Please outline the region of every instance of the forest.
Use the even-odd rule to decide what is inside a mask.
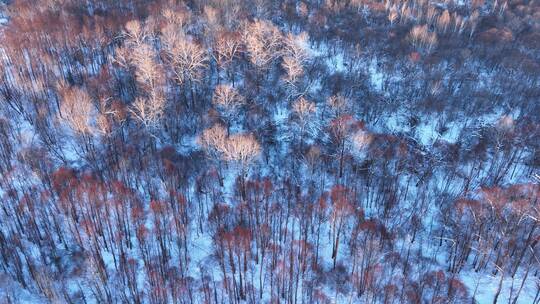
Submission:
[[[0,0],[0,303],[268,304],[444,304],[449,303],[540,304],[540,14],[539,0]]]

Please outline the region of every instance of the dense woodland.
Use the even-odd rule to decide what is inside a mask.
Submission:
[[[540,303],[540,1],[534,0],[120,0],[0,0],[0,303],[226,303],[396,303]]]

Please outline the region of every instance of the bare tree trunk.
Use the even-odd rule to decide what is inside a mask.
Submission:
[[[528,276],[530,270],[530,266],[532,263],[533,258],[532,256],[527,266],[527,270],[526,271],[523,279],[515,297],[514,298],[512,302],[512,304],[516,304],[522,290],[524,286],[526,280]]]
[[[501,272],[501,278],[498,285],[493,302],[493,304],[496,304],[502,288],[502,285],[504,277],[504,273],[501,268],[500,274]]]

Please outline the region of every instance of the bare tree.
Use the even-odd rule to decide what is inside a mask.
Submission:
[[[468,20],[470,28],[470,35],[468,36],[472,37],[472,36],[476,31],[477,26],[478,26],[480,14],[479,14],[478,10],[476,10],[469,16]]]
[[[243,105],[245,101],[244,97],[233,87],[227,84],[224,84],[216,86],[212,100],[214,104],[221,110],[226,120],[227,124],[227,134],[230,134],[230,129],[231,123],[234,118],[237,114],[239,107]]]
[[[303,143],[305,128],[307,124],[310,120],[310,117],[316,112],[316,108],[315,104],[309,101],[303,97],[301,97],[293,104],[293,110],[298,117],[299,121],[300,129],[300,136],[301,146],[303,146]]]
[[[287,73],[285,79],[289,84],[294,84],[300,76],[302,76],[304,72],[303,67],[308,59],[308,53],[307,49],[308,37],[307,33],[303,32],[302,34],[296,35],[290,33],[285,37],[284,42],[283,54],[284,56],[282,65],[286,72]]]
[[[207,51],[198,43],[194,41],[193,37],[186,35],[181,29],[180,31],[173,25],[168,25],[163,29],[162,38],[166,50],[167,56],[170,62],[177,81],[181,84],[188,82],[191,93],[192,106],[195,104],[194,82],[198,82],[202,79],[203,71],[207,68],[209,57]]]
[[[335,141],[339,151],[337,156],[339,160],[339,178],[341,178],[343,173],[343,168],[344,158],[346,150],[348,150],[350,141],[350,134],[358,130],[362,123],[358,121],[351,116],[346,114],[337,117],[331,121],[330,125],[330,129]]]
[[[204,130],[202,134],[199,138],[199,144],[207,149],[215,150],[213,151],[217,152],[221,152],[224,148],[227,137],[226,129],[219,124],[217,124],[205,130]]]
[[[143,43],[143,44],[138,45],[133,49],[130,57],[132,63],[135,68],[135,74],[137,80],[145,90],[150,92],[158,90],[163,81],[163,71],[157,59],[156,53],[150,44]]]
[[[421,26],[419,25],[412,28],[409,35],[411,42],[415,47],[420,49],[424,49],[429,52],[436,46],[437,42],[437,37],[436,33],[430,32],[426,24]]]
[[[199,145],[203,147],[206,151],[210,158],[217,163],[218,172],[219,176],[220,184],[222,183],[222,179],[221,175],[222,169],[221,161],[222,153],[226,144],[227,139],[228,136],[226,128],[219,124],[215,124],[215,125],[209,128],[204,130],[197,140]]]
[[[193,37],[190,36],[178,31],[172,26],[167,26],[163,32],[163,41],[166,47],[167,55],[171,61],[176,78],[181,84],[188,80],[191,81],[199,81],[202,75],[202,71],[207,67],[208,59],[208,55],[205,49],[199,44],[194,41]]]
[[[363,158],[367,149],[373,140],[373,136],[369,133],[363,130],[359,130],[353,134],[352,137],[352,141],[353,145],[356,150],[357,153],[355,153],[358,157]]]
[[[126,23],[125,28],[124,35],[127,39],[129,44],[133,44],[136,46],[138,46],[142,44],[149,38],[149,34],[146,28],[137,20],[131,20]]]
[[[389,20],[391,25],[393,25],[395,21],[399,18],[399,14],[397,9],[395,5],[395,4],[391,7],[390,8],[388,14],[388,20]]]
[[[304,72],[302,64],[295,58],[290,56],[285,56],[287,57],[283,57],[283,61],[282,66],[284,69],[286,73],[286,75],[284,79],[286,82],[290,84],[294,84],[300,76],[302,76]]]
[[[350,109],[350,100],[344,96],[340,94],[336,94],[338,95],[333,95],[328,98],[327,101],[327,105],[334,111],[333,115],[336,117],[346,112]]]
[[[149,98],[139,97],[134,101],[129,110],[132,115],[136,118],[136,120],[147,128],[155,128],[159,123],[163,115],[165,107],[165,97],[158,93],[156,95],[152,94]]]
[[[440,33],[446,33],[447,29],[451,22],[452,21],[450,13],[449,14],[448,10],[445,10],[439,17],[437,20],[437,27]]]
[[[466,26],[466,19],[464,18],[456,12],[456,13],[453,14],[454,26],[453,31],[459,35],[461,35],[464,30]]]
[[[241,169],[240,175],[241,181],[241,191],[242,197],[244,200],[246,196],[245,187],[245,181],[249,166],[257,157],[261,151],[261,146],[252,134],[234,134],[227,140],[223,151],[222,151],[224,159],[228,161],[239,162]]]
[[[64,122],[75,132],[79,134],[90,134],[95,130],[94,121],[94,117],[96,113],[96,110],[91,98],[84,89],[75,87],[71,88],[61,86],[59,90],[61,96],[60,117],[59,115],[60,120]]]
[[[222,31],[218,33],[214,43],[212,55],[217,65],[218,73],[218,84],[220,80],[220,69],[224,69],[227,73],[234,87],[234,64],[232,65],[233,60],[239,56],[241,52],[242,48],[242,39],[241,35],[237,32]],[[229,69],[229,67],[233,68],[232,72]]]
[[[136,119],[140,123],[148,128],[155,128],[162,116],[165,106],[166,100],[164,95],[165,77],[165,73],[154,49],[149,43],[143,41],[139,41],[141,35],[139,23],[129,23],[125,26],[129,29],[129,38],[138,42],[130,44],[129,48],[120,48],[116,50],[115,61],[126,68],[133,67],[135,71],[135,77],[140,89],[138,96],[128,110]]]
[[[246,166],[253,162],[260,153],[261,149],[260,145],[252,134],[234,134],[229,137],[221,151],[223,154],[225,160],[238,162],[242,164],[242,166]]]
[[[162,14],[166,22],[166,26],[169,25],[176,27],[177,29],[181,29],[188,24],[191,20],[191,13],[187,10],[183,8],[173,10],[168,8],[164,10]]]
[[[223,160],[240,164],[241,169],[242,191],[243,198],[245,196],[245,189],[244,184],[248,166],[254,161],[261,151],[261,146],[252,134],[235,134],[228,137],[224,128],[219,125],[214,125],[213,127],[203,131],[203,134],[199,138],[199,144],[206,148],[214,157],[221,157]]]
[[[211,6],[205,5],[203,9],[205,35],[204,33],[206,44],[211,45],[219,33],[221,25],[220,24],[219,11]]]
[[[244,32],[244,39],[251,63],[258,68],[264,70],[268,68],[272,62],[278,58],[280,53],[279,51],[282,43],[282,35],[278,28],[270,22],[265,20],[257,20],[253,22],[245,25]]]
[[[354,208],[351,202],[350,195],[350,191],[346,188],[340,185],[336,185],[332,187],[331,191],[332,211],[330,216],[330,220],[332,224],[331,228],[332,244],[332,252],[333,266],[335,269],[338,254],[339,250],[340,239],[343,232],[347,225],[348,218],[354,214]]]

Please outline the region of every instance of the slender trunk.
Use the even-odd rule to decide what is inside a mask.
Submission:
[[[501,272],[501,278],[500,278],[496,293],[495,294],[493,302],[493,304],[497,304],[498,298],[500,294],[502,287],[502,285],[504,277],[504,270],[503,272],[501,268],[500,274]]]

